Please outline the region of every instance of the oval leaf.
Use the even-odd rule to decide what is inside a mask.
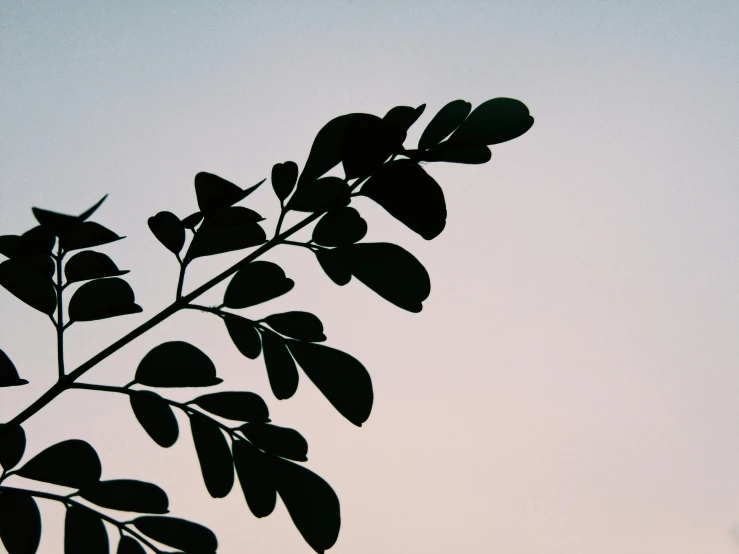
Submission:
[[[6,472],[14,467],[21,459],[25,450],[26,442],[25,432],[20,425],[14,424],[0,424],[0,464]]]
[[[342,143],[342,162],[347,179],[368,175],[377,167],[388,159],[390,155],[399,151],[406,136],[405,130],[391,124],[376,116],[369,114],[355,114],[348,122]]]
[[[424,104],[414,108],[407,106],[397,106],[388,111],[388,112],[383,118],[384,121],[396,127],[403,132],[407,132],[412,125],[414,124],[424,111],[426,106]]]
[[[149,391],[135,391],[130,396],[130,403],[135,416],[138,421],[147,433],[159,446],[167,448],[175,444],[178,437],[179,431],[177,420],[169,404],[157,394]]]
[[[269,422],[269,413],[267,405],[261,397],[255,393],[243,391],[233,391],[215,393],[201,396],[190,402],[215,415],[233,420],[257,423]]]
[[[163,343],[149,351],[144,357],[138,366],[135,379],[138,383],[152,387],[202,387],[211,386],[221,383],[222,379],[216,377],[216,368],[208,356],[196,347],[188,343],[180,341],[172,341]]]
[[[6,260],[0,264],[0,285],[26,304],[50,316],[56,308],[56,293],[51,279],[39,274],[18,261],[12,260]]]
[[[354,276],[379,295],[402,309],[416,313],[421,311],[423,302],[430,293],[430,281],[427,271],[415,257],[400,246],[388,243],[362,243],[336,249]]]
[[[117,550],[117,554],[146,554],[145,549],[136,540],[131,537],[127,536],[122,536],[119,542]]]
[[[187,229],[194,230],[195,227],[202,221],[204,216],[201,212],[195,212],[182,220],[182,225]]]
[[[439,143],[460,126],[471,111],[471,104],[463,100],[454,100],[445,105],[434,117],[427,126],[422,134],[418,144],[419,150],[425,150],[435,146]]]
[[[168,513],[168,498],[165,492],[159,487],[150,483],[134,480],[122,479],[118,480],[100,481],[89,487],[84,488],[80,492],[81,497],[101,507],[117,510],[135,512],[158,514]]]
[[[91,485],[99,481],[101,473],[101,465],[98,455],[90,444],[84,441],[74,439],[58,443],[44,450],[29,461],[17,471],[18,475],[31,479],[78,489]]]
[[[326,340],[323,330],[323,326],[319,318],[312,314],[307,312],[297,311],[293,311],[267,316],[264,320],[274,330],[283,335],[300,340],[314,342],[320,342]]]
[[[322,249],[314,251],[317,259],[321,267],[328,277],[336,284],[340,286],[346,285],[351,279],[351,272],[344,262],[340,254],[335,250]]]
[[[60,238],[62,250],[69,251],[93,247],[113,242],[124,238],[95,222],[83,222],[71,229]]]
[[[234,440],[233,445],[233,461],[246,502],[254,516],[261,518],[271,514],[276,504],[276,490],[268,463],[269,458],[245,440]]]
[[[148,219],[148,226],[157,239],[169,250],[174,254],[178,254],[184,245],[185,239],[185,227],[178,217],[174,213],[163,211]]]
[[[207,213],[229,207],[251,194],[263,181],[254,186],[244,190],[232,183],[216,175],[204,172],[200,172],[195,177],[195,186],[198,205],[201,211],[207,215]]]
[[[64,270],[66,278],[69,283],[101,278],[120,276],[130,272],[127,270],[119,270],[116,265],[107,255],[92,251],[83,251],[72,256],[66,264]]]
[[[0,540],[9,554],[35,554],[39,546],[41,533],[41,519],[39,510],[33,497],[25,494],[5,490],[0,492]]]
[[[142,308],[136,304],[133,291],[128,283],[121,279],[116,277],[96,280],[84,284],[75,292],[70,301],[68,312],[71,321],[90,321],[103,319],[142,312]]]
[[[440,234],[446,224],[447,212],[442,188],[418,164],[411,160],[396,160],[382,166],[367,182],[361,189],[362,194],[372,199],[384,208],[394,217],[427,240],[431,240]]]
[[[354,208],[349,207],[345,207],[330,211],[323,216],[318,222],[315,227],[312,235],[313,241],[320,245],[329,246],[338,246],[355,243],[361,240],[367,234],[367,223]]]
[[[370,375],[360,362],[345,352],[322,345],[293,341],[287,341],[288,348],[300,366],[309,378],[339,412],[353,424],[360,426],[368,419],[373,405],[373,389]]]
[[[338,537],[341,523],[340,508],[338,497],[329,484],[318,475],[299,465],[276,457],[271,464],[277,490],[298,530],[309,545],[320,554],[334,545]]]
[[[293,396],[297,389],[299,378],[298,372],[293,359],[288,350],[284,341],[279,335],[267,330],[262,330],[262,340],[265,364],[271,389],[276,398],[281,400],[289,398]]]
[[[308,444],[304,437],[296,430],[268,424],[261,424],[247,423],[239,428],[250,442],[255,446],[273,455],[298,461],[307,461]]]
[[[347,123],[354,114],[347,114],[333,119],[326,124],[318,133],[314,141],[307,161],[298,181],[298,189],[313,182],[335,166],[341,161],[341,145]]]
[[[278,198],[283,202],[292,192],[296,184],[298,176],[298,167],[295,162],[290,161],[279,164],[275,164],[272,169],[271,178],[274,191]]]
[[[250,263],[236,273],[229,283],[224,296],[224,305],[230,308],[239,309],[259,304],[280,296],[290,291],[294,285],[294,281],[286,277],[284,271],[277,265],[271,262],[258,261]]]
[[[0,349],[0,387],[9,387],[23,385],[28,383],[28,381],[20,378],[14,365],[10,359],[4,351]],[[2,463],[2,459],[0,456],[0,463]]]
[[[483,164],[489,161],[492,155],[490,149],[484,145],[458,146],[447,146],[451,143],[444,143],[437,149],[431,150],[425,153],[422,158],[424,161],[457,163],[470,164]]]
[[[252,360],[258,358],[261,352],[261,342],[260,337],[252,321],[242,317],[231,314],[226,314],[223,319],[230,337],[234,344],[243,355]]]
[[[167,545],[187,552],[191,554],[214,554],[218,544],[215,534],[207,528],[196,523],[177,518],[161,516],[142,516],[133,520],[133,524],[145,535],[157,541]]]
[[[480,144],[489,145],[501,143],[521,136],[533,126],[534,120],[525,104],[517,100],[508,98],[496,98],[484,102],[476,108],[450,137],[449,142],[459,144]]]
[[[315,212],[322,211],[348,204],[350,200],[349,191],[349,187],[345,181],[337,177],[324,177],[304,186],[299,186],[295,193],[288,203],[287,208],[291,210],[305,212]]]
[[[234,480],[232,456],[227,441],[218,425],[210,418],[197,414],[189,414],[192,435],[206,488],[213,498],[222,498],[228,495],[232,488]]]
[[[207,226],[207,217],[196,233],[188,251],[187,257],[191,259],[249,248],[266,242],[266,235],[263,229],[256,223],[248,223],[240,226],[222,227]]]
[[[77,506],[72,506],[67,509],[64,532],[64,554],[109,554],[108,536],[102,519],[91,510]]]

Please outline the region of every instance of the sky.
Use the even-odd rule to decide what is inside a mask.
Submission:
[[[35,225],[31,206],[77,214],[109,194],[94,219],[127,239],[99,248],[124,268],[144,313],[69,328],[66,365],[73,368],[168,304],[174,298],[178,266],[147,229],[147,218],[164,209],[184,217],[196,209],[193,176],[209,171],[246,187],[268,177],[273,164],[293,159],[302,168],[317,130],[334,116],[352,112],[383,114],[394,105],[428,105],[405,144],[413,146],[433,114],[451,99],[478,103],[499,96],[523,100],[537,121],[524,137],[493,147],[493,161],[481,166],[426,165],[444,190],[449,214],[445,232],[428,243],[364,198],[355,204],[369,223],[368,240],[397,242],[421,260],[431,275],[432,291],[420,314],[404,313],[355,281],[341,289],[330,283],[308,252],[285,246],[267,255],[297,282],[293,292],[247,312],[250,318],[290,310],[312,311],[322,319],[330,345],[352,354],[370,370],[376,395],[373,414],[360,429],[343,419],[304,376],[294,398],[278,402],[269,390],[262,359],[252,362],[237,353],[220,323],[201,313],[178,314],[84,375],[84,382],[125,385],[148,349],[168,340],[189,340],[213,358],[226,389],[252,390],[266,398],[274,423],[298,429],[310,443],[308,467],[329,481],[341,498],[342,530],[332,554],[495,552],[509,554],[739,553],[739,156],[739,3],[729,0],[629,2],[621,1],[296,2],[200,1],[57,2],[4,0],[0,13],[0,234],[18,234]],[[238,489],[216,501],[205,490],[188,432],[167,451],[156,446],[136,423],[124,398],[90,391],[68,391],[27,422],[27,459],[56,441],[74,437],[91,442],[101,455],[104,479],[135,478],[158,482],[170,495],[172,515],[199,521],[216,531],[222,552],[310,553],[281,503],[265,520],[252,517]],[[11,418],[55,381],[54,330],[47,318],[0,289],[0,345],[30,385],[0,391],[0,422]],[[43,502],[42,554],[61,550],[63,508]],[[189,291],[241,257],[229,253],[193,264],[184,287]],[[248,203],[273,223],[280,207],[265,186]],[[219,304],[220,287],[203,302]]]

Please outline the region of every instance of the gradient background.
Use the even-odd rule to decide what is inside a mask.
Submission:
[[[293,293],[248,312],[257,316],[292,309],[312,310],[322,318],[331,345],[352,353],[371,371],[377,396],[373,415],[361,430],[344,421],[304,376],[295,398],[279,403],[270,395],[262,360],[251,362],[237,353],[221,324],[207,314],[181,313],[85,375],[87,382],[125,384],[148,349],[166,340],[191,340],[212,356],[228,385],[264,394],[276,424],[298,428],[310,442],[309,467],[330,481],[342,500],[343,526],[334,554],[488,552],[529,554],[732,553],[739,551],[739,174],[739,4],[735,0],[663,2],[520,1],[516,2],[147,2],[3,2],[0,8],[0,234],[20,233],[34,225],[31,205],[76,214],[110,192],[95,219],[128,238],[101,248],[125,269],[145,314],[70,327],[67,365],[72,368],[171,301],[176,283],[176,263],[147,230],[146,218],[163,209],[185,216],[195,208],[193,175],[204,169],[246,186],[268,176],[273,163],[294,159],[302,167],[317,130],[333,116],[356,111],[383,114],[396,104],[429,106],[408,137],[411,146],[438,108],[459,97],[476,104],[499,95],[523,100],[537,120],[524,137],[493,148],[493,161],[483,166],[426,166],[445,189],[449,212],[447,230],[428,244],[364,199],[357,205],[371,224],[368,239],[397,241],[423,261],[432,277],[432,294],[419,315],[402,312],[356,282],[341,289],[330,283],[309,253],[285,247],[270,254],[297,283]],[[222,552],[309,553],[282,505],[266,520],[251,517],[238,488],[225,500],[211,500],[204,488],[187,428],[169,451],[158,448],[136,424],[125,397],[73,390],[26,423],[29,457],[62,437],[88,439],[101,453],[105,478],[153,479],[169,492],[173,515],[193,518],[217,531]],[[31,385],[0,391],[0,422],[13,416],[55,380],[54,334],[47,318],[0,289],[0,344]],[[61,552],[62,507],[45,503],[41,553]],[[240,257],[239,253],[200,261],[188,273],[186,291]],[[273,218],[278,208],[270,189],[264,186],[248,205]],[[218,304],[217,293],[202,302]]]

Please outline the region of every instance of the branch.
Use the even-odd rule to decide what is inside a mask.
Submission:
[[[60,242],[57,249],[57,254],[54,258],[56,261],[56,281],[57,303],[57,317],[54,323],[56,328],[58,361],[58,380],[64,379],[65,374],[64,360],[63,343],[63,335],[65,327],[63,320],[63,297],[62,274],[62,262],[64,255]]]

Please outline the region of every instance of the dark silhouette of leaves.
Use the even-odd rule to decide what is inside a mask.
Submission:
[[[287,207],[291,210],[305,212],[315,212],[348,204],[350,200],[349,191],[349,187],[345,181],[337,177],[323,177],[309,184],[299,187],[288,203]]]
[[[308,158],[298,181],[298,189],[313,182],[335,166],[341,161],[341,145],[347,123],[354,114],[347,114],[333,119],[326,124],[318,133],[314,141]]]
[[[39,453],[17,471],[18,475],[31,479],[78,489],[92,485],[101,479],[101,465],[98,455],[90,444],[84,441],[74,439],[57,443]]]
[[[289,398],[293,396],[297,389],[299,377],[295,363],[287,348],[284,340],[279,335],[265,329],[261,334],[266,368],[270,385],[275,397],[280,400]]]
[[[72,228],[60,238],[62,248],[67,251],[93,247],[113,242],[123,238],[112,231],[95,222],[84,222]]]
[[[201,211],[206,215],[210,212],[219,210],[229,207],[245,198],[260,186],[265,180],[247,189],[243,190],[236,185],[216,175],[204,172],[200,172],[195,177],[195,186],[198,205]]]
[[[109,554],[108,536],[102,519],[92,511],[74,505],[67,508],[64,532],[64,554]]]
[[[55,241],[53,235],[41,226],[37,226],[20,236],[14,235],[7,235],[0,238],[0,252],[29,269],[46,277],[53,277],[55,270],[55,264],[50,255]]]
[[[71,283],[81,281],[100,278],[120,276],[129,273],[129,270],[119,270],[116,265],[107,255],[92,251],[85,251],[74,254],[67,262],[64,269],[67,281]]]
[[[133,524],[145,535],[163,544],[185,551],[189,554],[214,554],[218,544],[215,534],[207,528],[199,524],[182,519],[163,516],[142,516],[133,520]]]
[[[269,458],[245,440],[234,440],[233,445],[233,461],[246,502],[253,515],[259,518],[269,516],[272,512],[276,504],[276,490],[269,466]]]
[[[0,388],[5,387],[9,387],[23,385],[28,383],[28,381],[20,378],[14,365],[10,359],[4,351],[0,349]]]
[[[234,344],[242,354],[248,358],[253,359],[258,358],[261,352],[261,339],[252,321],[242,317],[231,314],[226,314],[223,318],[228,332]]]
[[[190,402],[215,415],[233,420],[257,423],[269,422],[269,413],[267,405],[261,397],[255,393],[243,391],[229,391],[203,395]]]
[[[138,383],[152,387],[206,387],[218,384],[223,381],[216,376],[216,368],[208,356],[198,348],[188,343],[180,341],[173,341],[164,343],[149,351],[141,361],[137,369],[135,379]]]
[[[297,182],[298,174],[298,167],[296,163],[288,160],[287,162],[275,164],[272,169],[271,178],[274,191],[278,198],[283,202],[292,192]]]
[[[0,538],[8,554],[35,554],[39,546],[41,533],[41,522],[40,513],[34,498],[25,494],[5,490],[0,493]]]
[[[390,155],[400,150],[407,134],[404,130],[376,116],[369,114],[354,114],[347,124],[341,150],[343,168],[347,179],[363,176],[371,172],[390,157]]]
[[[84,284],[75,292],[70,301],[68,312],[71,321],[90,321],[103,319],[141,312],[144,310],[135,303],[133,290],[124,280],[116,277],[96,280]]]
[[[401,131],[405,133],[417,120],[421,116],[425,109],[425,103],[415,108],[407,106],[397,106],[388,111],[388,112],[383,118],[384,121],[396,127]]]
[[[345,263],[355,277],[379,295],[402,309],[416,313],[421,311],[423,302],[430,293],[430,281],[427,271],[415,257],[398,245],[387,243],[361,243],[337,249]]]
[[[20,425],[7,423],[9,424],[0,424],[0,464],[6,471],[11,469],[19,462],[23,455],[25,450],[26,442],[25,432]]]
[[[534,120],[529,114],[528,108],[520,101],[508,98],[496,98],[484,102],[476,108],[472,112],[450,137],[449,141],[458,144],[478,144],[490,145],[505,142],[521,136],[532,127]]]
[[[220,428],[212,419],[199,414],[191,413],[189,414],[192,435],[206,488],[213,498],[223,498],[231,491],[234,481],[234,473],[232,458],[228,443]]]
[[[230,308],[237,309],[244,308],[259,304],[280,296],[290,291],[294,285],[294,281],[286,277],[284,271],[274,263],[262,261],[256,261],[250,263],[238,271],[230,281],[224,296],[224,305]]]
[[[52,314],[56,307],[56,294],[52,281],[49,277],[41,275],[16,260],[6,260],[0,264],[0,283],[3,287],[20,300],[32,307],[46,314]]]
[[[274,330],[283,335],[300,340],[314,342],[320,342],[326,340],[323,330],[323,326],[319,318],[312,314],[307,312],[297,311],[293,311],[267,316],[264,320]]]
[[[130,403],[135,416],[138,421],[147,433],[159,446],[167,448],[175,444],[179,434],[178,422],[169,404],[157,394],[149,391],[135,391],[130,396]]]
[[[37,226],[22,234],[19,238],[16,248],[18,254],[50,254],[54,246],[55,242],[54,236],[49,230],[42,226]]]
[[[432,177],[428,175],[422,167],[410,160],[395,160],[384,165],[362,186],[361,194],[369,197],[386,209],[390,214],[427,240],[431,240],[440,234],[446,225],[447,212],[443,193],[441,188]]]
[[[119,542],[117,550],[117,554],[146,554],[146,552],[139,542],[132,538],[128,536],[122,536]]]
[[[340,508],[338,497],[328,483],[316,474],[297,464],[275,457],[270,464],[277,490],[298,530],[306,541],[317,553],[321,554],[335,544],[341,524]]]
[[[196,233],[188,252],[188,257],[194,258],[238,250],[261,244],[266,241],[266,235],[264,231],[257,223],[263,219],[260,215],[249,209],[242,207],[230,207],[207,213]]]
[[[368,372],[360,362],[345,352],[322,345],[289,340],[287,344],[290,351],[300,366],[309,378],[340,413],[353,424],[360,426],[368,419],[373,405],[373,389],[371,379]]]
[[[456,146],[452,143],[442,143],[441,145],[430,150],[423,154],[422,158],[424,161],[437,162],[445,162],[469,164],[483,164],[489,161],[492,156],[490,149],[484,145]]]
[[[367,223],[354,208],[349,207],[345,207],[327,212],[318,222],[313,230],[312,239],[318,244],[326,246],[339,246],[354,243],[360,241],[367,234]]]
[[[59,237],[63,235],[68,231],[86,220],[97,210],[107,197],[106,194],[93,206],[78,216],[72,216],[38,208],[32,208],[35,217],[40,224],[55,236]]]
[[[458,127],[459,127],[471,111],[471,104],[463,100],[454,100],[445,105],[431,120],[422,134],[418,144],[418,149],[425,150],[435,146],[448,136]]]
[[[165,492],[158,486],[150,483],[134,480],[123,479],[119,480],[100,481],[79,491],[81,497],[101,507],[124,511],[157,514],[163,514],[168,512],[168,498]]]
[[[176,215],[167,211],[162,211],[148,219],[148,226],[157,239],[169,250],[174,254],[178,254],[184,245],[185,239],[185,227]]]
[[[298,461],[307,461],[308,444],[304,437],[296,430],[268,424],[248,423],[243,425],[239,428],[249,441],[255,446],[273,455],[282,457]]]
[[[340,286],[346,285],[351,279],[351,272],[344,262],[343,259],[337,251],[333,250],[319,250],[314,252],[321,267],[328,277],[336,284]]]
[[[202,221],[204,216],[201,212],[196,212],[186,217],[182,221],[182,225],[187,229],[193,229]]]
[[[0,238],[0,254],[2,254],[11,259],[19,243],[20,237],[17,235],[2,235]]]

